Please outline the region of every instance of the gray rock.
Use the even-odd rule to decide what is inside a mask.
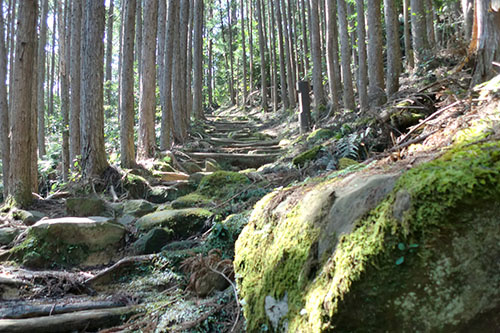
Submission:
[[[173,234],[172,230],[161,228],[154,228],[146,234],[142,236],[135,242],[133,246],[135,250],[136,254],[149,254],[156,253],[160,252],[165,245],[172,239]]]
[[[80,197],[76,197],[74,198],[68,198],[66,201],[66,206],[67,214],[71,216],[82,217],[94,216],[98,216],[102,215],[106,210],[106,206],[103,200],[98,198]]]
[[[189,178],[189,181],[196,184],[199,184],[203,178],[204,177],[208,175],[210,175],[214,172],[196,172],[198,173],[191,174]]]
[[[393,217],[401,223],[403,222],[404,214],[406,212],[410,209],[411,205],[411,196],[408,192],[404,190],[401,190],[397,192],[395,201],[393,205]]]
[[[265,297],[265,311],[267,316],[273,327],[274,331],[278,331],[281,318],[285,317],[288,313],[288,294],[286,293],[281,301],[275,299],[269,295]]]
[[[318,248],[318,257],[321,258],[324,253],[328,251],[332,251],[336,246],[338,240],[341,235],[349,233],[353,230],[356,220],[377,206],[393,189],[398,176],[393,173],[388,175],[375,175],[367,177],[361,177],[351,178],[344,185],[335,189],[335,201],[328,214],[324,231],[320,237]]]
[[[21,231],[19,229],[7,227],[5,228],[0,228],[0,245],[7,245],[9,244],[19,235]]]
[[[145,200],[138,199],[136,200],[129,200],[124,203],[124,214],[129,215],[131,215],[139,217],[152,212],[156,209],[154,205],[150,202]]]
[[[16,209],[13,213],[14,218],[22,221],[24,225],[30,226],[34,224],[46,216],[42,213],[37,211],[28,211],[20,209]]]
[[[199,208],[187,208],[189,209],[170,210],[155,212],[144,216],[138,220],[136,224],[139,230],[144,231],[148,231],[156,227],[163,228],[168,227],[166,228],[172,229],[176,236],[184,237],[192,235],[194,233],[201,231],[204,226],[207,219],[212,216],[211,212],[205,209]]]
[[[137,218],[135,216],[129,215],[123,215],[117,219],[117,222],[122,225],[125,226],[132,224]]]

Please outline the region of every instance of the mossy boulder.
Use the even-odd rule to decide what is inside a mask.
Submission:
[[[140,231],[148,231],[154,228],[170,228],[174,233],[175,237],[187,237],[201,231],[205,225],[206,220],[212,216],[211,212],[205,209],[199,208],[188,208],[184,209],[176,209],[160,211],[145,215],[136,222],[136,225]]]
[[[21,230],[14,228],[6,227],[4,228],[0,228],[0,246],[10,244],[21,232]]]
[[[13,218],[17,219],[22,221],[24,225],[30,226],[34,224],[46,216],[42,213],[37,211],[28,211],[20,209],[15,209],[12,213]]]
[[[340,158],[338,162],[338,170],[343,170],[352,166],[357,165],[360,163],[352,159],[345,157],[342,158]]]
[[[160,252],[165,245],[172,239],[173,235],[173,231],[167,228],[154,228],[144,235],[141,236],[133,245],[136,254],[150,254]]]
[[[26,266],[36,268],[45,268],[55,266],[67,267],[77,265],[89,266],[109,263],[114,253],[122,244],[125,233],[123,226],[110,222],[109,218],[101,217],[84,218],[68,217],[42,221],[38,222],[29,229],[27,237],[25,241],[11,250],[12,257],[20,261]]]
[[[293,165],[298,167],[302,167],[308,162],[315,159],[318,154],[322,148],[321,144],[316,146],[300,154],[293,158],[292,163]]]
[[[150,202],[145,200],[139,199],[135,199],[137,200],[129,200],[124,203],[123,212],[126,215],[131,215],[139,217],[152,212],[157,208]]]
[[[343,196],[340,190],[353,184],[353,178],[362,177],[359,173],[342,180],[282,190],[268,195],[258,203],[236,244],[235,271],[244,307],[248,333],[268,330],[296,332],[464,331],[481,331],[498,325],[500,304],[500,266],[497,259],[500,255],[499,219],[500,207],[500,142],[484,142],[462,145],[454,148],[435,161],[423,164],[405,173],[398,179],[389,194],[371,202],[372,196],[366,195],[366,202],[359,207],[368,209],[353,216],[354,220],[347,224],[335,222],[335,217],[344,210],[337,206]],[[266,305],[266,297],[287,305],[277,319]],[[354,190],[352,199],[361,196]],[[372,192],[368,185],[366,194]]]
[[[198,186],[197,192],[209,198],[228,198],[240,191],[251,182],[249,178],[243,174],[237,172],[225,171],[218,171],[203,177]]]
[[[335,132],[332,130],[324,128],[319,128],[310,133],[307,137],[306,141],[313,144],[318,142],[319,141],[331,138],[335,136]]]
[[[105,203],[102,199],[95,197],[76,197],[72,198],[68,198],[66,201],[66,210],[68,215],[78,217],[101,216],[106,211],[106,207]]]
[[[213,201],[200,194],[196,192],[192,192],[192,193],[186,195],[178,198],[171,203],[172,208],[175,209],[187,208],[196,207],[206,207],[210,206],[213,202]]]

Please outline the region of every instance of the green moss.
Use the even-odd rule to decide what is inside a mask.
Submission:
[[[302,153],[295,157],[292,161],[293,165],[299,167],[303,167],[306,163],[307,162],[314,159],[320,151],[322,149],[322,145],[318,145],[309,150]]]
[[[217,171],[209,175],[204,176],[199,185],[196,191],[207,197],[214,198],[228,198],[232,196],[242,190],[244,186],[250,184],[250,180],[244,175],[237,172],[225,171]]]
[[[12,258],[17,261],[28,267],[47,268],[70,267],[83,262],[91,251],[87,246],[80,244],[67,244],[59,241],[55,242],[46,241],[48,237],[48,230],[44,229],[30,229],[26,239],[20,244],[11,250]]]
[[[212,231],[209,235],[206,242],[209,249],[221,249],[224,258],[234,258],[234,245],[237,239],[244,227],[248,222],[249,218],[249,212],[243,212],[245,213],[230,215],[224,221],[215,223],[213,226]]]
[[[192,192],[192,193],[186,195],[178,198],[172,202],[172,208],[175,209],[187,208],[196,207],[206,207],[210,206],[213,202],[213,201],[200,194],[196,192]]]
[[[321,140],[332,138],[335,134],[335,132],[329,129],[321,128],[318,129],[310,133],[307,137],[307,142],[311,143],[315,143]]]
[[[486,201],[498,202],[500,195],[500,144],[496,142],[457,147],[439,159],[411,170],[400,178],[394,193],[401,190],[408,191],[411,196],[411,209],[405,214],[402,223],[393,217],[393,205],[395,201],[395,194],[393,194],[368,216],[358,223],[358,228],[348,235],[343,236],[334,255],[324,267],[315,282],[308,287],[304,299],[306,316],[295,315],[289,328],[293,331],[306,331],[311,330],[317,332],[334,329],[343,331],[350,317],[346,313],[360,307],[351,297],[364,295],[380,307],[376,297],[395,289],[400,292],[411,271],[407,267],[422,264],[421,258],[431,255],[429,251],[419,250],[419,256],[406,252],[402,253],[399,244],[423,244],[432,243],[441,229],[445,235],[456,227],[455,220],[448,217],[455,210],[466,209],[468,203]],[[403,269],[396,269],[404,261],[405,265]],[[368,306],[366,303],[363,307],[365,313]],[[379,279],[374,276],[377,271]]]
[[[343,170],[349,167],[360,164],[356,161],[352,159],[345,157],[342,158],[340,158],[338,164],[338,170]]]
[[[394,319],[396,315],[407,316],[407,322],[411,322],[412,309],[425,308],[431,318],[447,321],[438,316],[441,312],[445,316],[453,295],[465,283],[453,280],[455,271],[467,272],[465,268],[455,263],[450,265],[447,260],[457,261],[454,256],[440,258],[443,252],[452,253],[467,253],[467,244],[475,243],[481,249],[479,238],[487,238],[498,226],[494,219],[483,218],[481,227],[472,225],[470,218],[461,218],[465,223],[457,223],[457,217],[480,203],[499,203],[500,197],[500,142],[483,142],[457,146],[435,161],[421,165],[405,173],[398,181],[393,193],[375,209],[360,220],[352,232],[341,237],[333,255],[328,258],[317,258],[317,241],[322,229],[316,223],[322,216],[317,207],[331,207],[323,201],[326,194],[321,192],[321,185],[301,191],[290,189],[268,195],[257,204],[249,222],[238,239],[236,246],[235,266],[249,332],[258,332],[264,327],[270,327],[264,306],[267,294],[280,300],[287,292],[289,311],[283,321],[287,321],[290,332],[404,331],[411,329],[406,324]],[[410,198],[409,208],[397,220],[394,216],[396,193],[406,191]],[[428,287],[426,302],[433,302],[431,307],[415,300],[420,292],[417,286]],[[484,249],[480,253],[499,252],[493,236],[486,242],[494,251]],[[453,313],[459,313],[461,304],[453,304]],[[480,230],[474,242],[468,241],[476,234],[468,230]],[[431,272],[432,280],[425,275],[417,272]],[[431,326],[442,331],[445,326]],[[467,261],[475,261],[473,252],[470,257]],[[451,280],[454,285],[442,287]],[[301,198],[297,204],[293,198]],[[433,306],[442,310],[432,310]],[[460,299],[471,300],[465,296]]]

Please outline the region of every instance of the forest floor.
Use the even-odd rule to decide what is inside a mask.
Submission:
[[[195,124],[188,144],[160,155],[174,167],[171,171],[155,170],[158,161],[145,161],[147,187],[167,188],[171,192],[184,192],[182,196],[154,206],[156,210],[204,208],[212,213],[196,231],[175,239],[156,251],[137,251],[137,243],[146,233],[138,227],[138,216],[125,223],[126,241],[113,255],[109,263],[96,266],[56,266],[43,269],[30,269],[11,260],[11,249],[26,240],[30,224],[12,209],[0,217],[1,230],[9,228],[21,231],[12,242],[3,246],[0,255],[0,332],[67,332],[121,332],[125,331],[160,332],[244,332],[244,320],[237,297],[231,261],[234,254],[234,241],[247,221],[253,206],[262,196],[278,187],[302,184],[310,180],[348,173],[367,168],[389,171],[404,170],[437,157],[470,128],[500,122],[498,93],[500,85],[498,77],[476,90],[469,89],[467,74],[446,74],[446,69],[437,68],[432,75],[407,77],[402,90],[375,113],[352,112],[325,114],[312,133],[300,135],[295,113],[291,111],[261,112],[259,106],[225,108],[207,116],[206,122]],[[73,189],[37,199],[31,209],[42,213],[44,220],[68,216],[67,203],[68,197],[80,196],[82,191]],[[125,215],[114,208],[133,198],[148,198],[144,191],[134,197],[131,190],[118,192],[118,187],[87,188],[112,208],[112,217],[119,222]],[[201,185],[204,177],[215,174],[218,169],[246,175],[243,182],[233,179],[234,173],[224,174],[222,181]],[[500,126],[494,125],[490,134],[500,140]],[[191,199],[189,203],[178,198]]]

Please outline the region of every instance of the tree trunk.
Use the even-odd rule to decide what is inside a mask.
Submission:
[[[169,0],[167,16],[167,28],[165,46],[165,72],[164,74],[165,106],[162,110],[161,131],[160,146],[163,151],[170,148],[172,144],[171,138],[172,136],[173,114],[172,107],[172,80],[173,70],[172,63],[174,55],[173,47],[178,23],[178,14],[179,8],[177,0]]]
[[[2,177],[3,179],[3,190],[4,198],[8,197],[9,185],[9,177],[10,155],[9,120],[7,96],[7,88],[6,84],[7,74],[7,59],[6,38],[4,25],[5,24],[3,12],[4,11],[3,0],[0,0],[0,144],[3,173]]]
[[[464,18],[464,30],[465,40],[469,41],[470,40],[472,35],[473,19],[473,0],[461,0],[462,9]]]
[[[355,110],[354,94],[353,89],[352,75],[350,67],[351,67],[351,48],[348,31],[347,12],[346,4],[345,0],[337,0],[338,9],[339,25],[340,36],[341,44],[341,62],[343,85],[343,100],[344,108],[350,110]]]
[[[80,134],[81,92],[81,50],[82,15],[82,4],[78,2],[75,2],[72,7],[71,30],[71,55],[70,82],[71,96],[70,119],[69,123],[70,133],[70,144],[69,151],[71,170],[75,171],[75,161],[77,157],[81,153]]]
[[[387,61],[387,92],[388,98],[399,90],[399,77],[401,69],[401,60],[400,43],[399,28],[398,13],[396,9],[396,5],[394,0],[384,0],[384,8],[386,27],[386,39]]]
[[[58,1],[54,1],[53,17],[52,26],[52,31],[51,60],[50,71],[48,89],[48,109],[47,111],[48,115],[53,115],[54,111],[54,87],[55,69],[56,65],[55,60],[56,59],[55,54],[56,29],[57,23],[56,23],[58,8],[57,10],[58,5]],[[75,7],[77,6],[72,6]]]
[[[266,74],[265,47],[265,43],[263,27],[264,25],[261,6],[260,0],[257,0],[256,11],[257,19],[258,23],[259,43],[260,58],[261,76],[261,93],[262,103],[261,105],[264,111],[268,111],[267,100],[267,81]]]
[[[108,105],[112,105],[112,85],[111,87],[112,79],[112,66],[113,44],[113,34],[114,12],[114,0],[109,0],[109,8],[107,20],[106,41],[106,56],[105,73],[106,101]],[[110,116],[108,113],[108,117]]]
[[[311,21],[310,35],[311,37],[311,56],[313,63],[313,71],[312,75],[313,79],[313,88],[315,105],[316,115],[316,120],[319,120],[320,116],[320,111],[325,102],[323,86],[322,63],[321,56],[319,15],[319,0],[310,0],[310,11],[309,13]]]
[[[433,16],[434,14],[433,0],[425,0],[426,25],[427,40],[431,48],[435,46],[436,40],[435,40]]]
[[[48,5],[48,0],[42,0],[42,10],[41,14],[39,38],[38,51],[38,65],[37,99],[38,104],[37,108],[38,122],[38,149],[40,158],[46,154],[45,143],[45,98],[44,94],[45,72],[45,63],[46,59],[45,52],[45,48],[47,40],[47,27]]]
[[[244,7],[244,0],[240,0],[240,11],[241,29],[241,33],[242,55],[242,69],[243,73],[242,83],[243,105],[247,104],[246,103],[247,98],[248,94],[247,89],[247,69],[246,46],[245,26]]]
[[[404,36],[405,52],[405,56],[407,68],[412,69],[413,69],[414,65],[414,59],[411,40],[410,29],[410,25],[409,8],[410,0],[403,0],[403,6],[404,28]]]
[[[474,15],[475,15],[472,40],[470,49],[474,51],[476,62],[472,79],[472,86],[483,82],[491,78],[496,74],[493,68],[493,62],[500,62],[500,12],[490,8],[490,1],[475,0],[475,8]]]
[[[367,111],[369,107],[368,94],[367,90],[368,84],[368,71],[367,62],[366,39],[365,13],[364,10],[364,0],[356,0],[357,22],[357,35],[358,57],[358,90],[359,100],[361,111]]]
[[[11,0],[12,8],[11,12],[10,33],[10,39],[9,39],[11,43],[9,53],[9,90],[8,88],[9,93],[8,97],[9,103],[8,101],[9,109],[9,116],[12,117],[13,94],[14,82],[14,59],[16,47],[15,42],[16,34],[15,36],[16,31],[15,27],[17,21],[16,16],[17,0]]]
[[[276,112],[278,107],[279,101],[278,87],[277,70],[277,65],[276,42],[276,35],[274,27],[276,26],[276,21],[274,13],[274,7],[272,4],[272,0],[268,0],[268,5],[270,12],[268,18],[268,22],[270,34],[270,41],[271,45],[270,49],[271,61],[271,70],[272,90],[273,112]]]
[[[248,0],[247,7],[247,8],[249,12],[249,18],[248,22],[249,28],[249,43],[250,57],[249,62],[250,60],[249,67],[249,88],[250,92],[253,92],[254,88],[254,80],[253,61],[254,63],[253,51],[254,47],[253,46],[253,18],[254,20],[253,13],[253,0]]]
[[[379,106],[385,102],[384,81],[384,70],[383,65],[382,38],[380,0],[368,0],[367,7],[369,15],[367,16],[368,34],[368,67],[369,89],[369,94],[372,105]]]
[[[196,119],[203,119],[203,98],[202,94],[203,82],[203,26],[204,6],[202,0],[195,0],[194,15],[194,43],[193,48],[194,52],[193,63],[194,78],[193,101],[193,112],[192,112]]]
[[[100,177],[108,166],[105,149],[104,140],[104,120],[103,91],[104,43],[103,43],[105,24],[105,9],[104,2],[92,0],[86,0],[84,20],[83,48],[82,57],[82,69],[81,112],[82,175],[83,179],[88,180],[92,177]]]
[[[281,0],[283,19],[282,21],[285,46],[285,51],[286,59],[285,57],[286,69],[286,73],[288,93],[289,107],[293,109],[296,105],[295,96],[295,84],[294,84],[293,59],[291,52],[292,48],[289,30],[292,28],[288,26],[287,17],[286,0]]]
[[[30,205],[32,201],[32,189],[33,183],[37,181],[33,176],[31,170],[32,164],[37,162],[31,160],[31,155],[33,139],[30,135],[32,131],[31,127],[32,123],[32,106],[33,80],[27,79],[32,77],[35,60],[36,26],[37,8],[37,1],[33,0],[27,0],[19,2],[19,16],[18,27],[16,37],[16,55],[22,55],[15,58],[13,78],[13,100],[12,109],[17,111],[12,113],[11,130],[11,139],[9,181],[9,193],[17,204],[22,207],[26,207]]]
[[[64,1],[64,9],[62,1],[60,2],[59,7],[58,27],[59,31],[59,75],[60,85],[61,107],[61,111],[63,124],[62,135],[62,166],[63,180],[67,182],[70,164],[69,145],[69,100],[70,96],[69,91],[69,72],[67,60],[68,60],[67,52],[70,52],[69,39],[66,21],[69,15],[69,5],[68,0]]]
[[[422,63],[429,47],[427,37],[425,6],[423,0],[411,0],[411,26],[413,41],[413,47],[415,59],[415,65]]]
[[[141,64],[142,72],[140,79],[139,119],[139,126],[138,159],[144,159],[151,158],[154,156],[156,144],[155,135],[155,121],[156,99],[155,93],[156,85],[156,48],[157,24],[152,24],[157,22],[158,10],[158,0],[149,0],[145,2],[144,11],[144,21],[151,23],[142,25],[143,31],[143,40]]]
[[[187,129],[184,118],[186,111],[186,60],[187,38],[187,33],[189,22],[189,0],[180,0],[180,9],[178,15],[178,33],[176,33],[176,42],[174,43],[173,64],[173,80],[172,99],[174,123],[174,136],[176,141],[181,144],[185,141],[187,133]]]
[[[137,63],[137,74],[139,77],[139,81],[142,74],[142,53],[143,37],[142,33],[143,21],[143,10],[142,6],[143,0],[136,0],[136,34],[135,39],[136,37],[135,44],[136,49],[135,56],[135,60]]]
[[[231,1],[227,0],[227,10],[229,38],[228,44],[229,46],[230,70],[230,76],[231,86],[232,88],[230,92],[231,104],[234,105],[236,104],[236,96],[234,80],[234,66],[233,43],[233,21],[231,15],[231,7],[230,2]]]
[[[159,92],[160,96],[160,102],[162,113],[163,114],[166,107],[165,90],[165,60],[166,50],[165,46],[166,42],[166,37],[167,5],[166,0],[159,0],[158,6],[157,35],[158,44],[157,47],[157,65],[158,63],[157,77],[156,79],[158,83]],[[163,135],[164,134],[160,133],[160,149],[163,149],[162,140]],[[160,124],[163,122],[161,119]]]
[[[283,33],[282,17],[281,12],[280,0],[275,0],[276,15],[276,19],[278,27],[278,42],[280,70],[281,100],[282,98],[283,106],[285,109],[289,108],[289,102],[287,92],[287,85],[286,78],[284,46],[283,45],[284,42]]]
[[[336,88],[335,64],[335,60],[338,59],[338,43],[336,31],[337,24],[336,7],[337,7],[336,0],[326,0],[326,20],[327,30],[326,34],[327,52],[327,71],[328,77],[330,98],[331,98],[333,108],[336,112],[338,106],[339,100],[338,92]]]
[[[302,30],[302,39],[303,49],[304,71],[304,77],[308,74],[310,69],[309,58],[309,53],[308,40],[309,40],[307,32],[309,31],[308,27],[308,23],[306,13],[307,9],[306,2],[305,0],[300,0],[301,2],[301,7],[300,14],[301,12]],[[307,0],[307,4],[309,4],[309,0]]]
[[[189,9],[189,20],[187,34],[187,45],[186,49],[187,53],[186,64],[186,80],[185,87],[186,85],[185,100],[186,106],[184,115],[184,123],[188,129],[189,127],[193,105],[193,92],[192,94],[193,69],[193,16],[194,0],[190,0]]]
[[[123,35],[123,43],[121,76],[120,99],[121,114],[120,121],[120,134],[121,166],[124,168],[132,168],[136,167],[134,139],[134,117],[135,113],[134,106],[134,50],[135,26],[136,0],[124,0]]]

